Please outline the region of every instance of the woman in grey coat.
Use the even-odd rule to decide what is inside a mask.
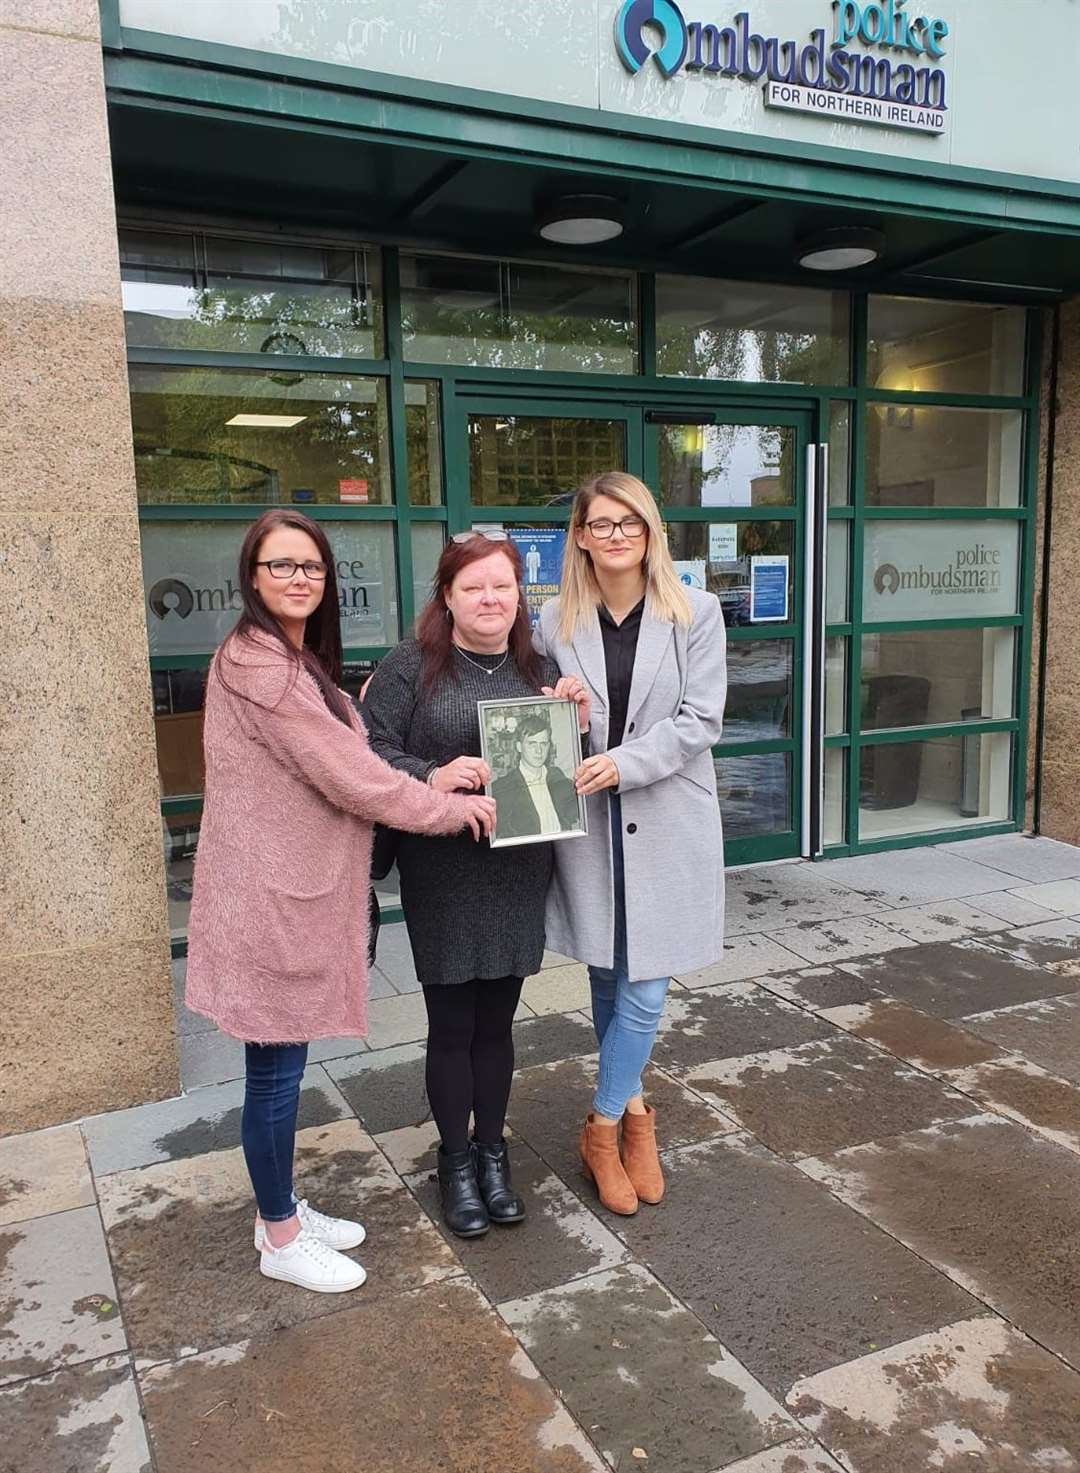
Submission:
[[[711,748],[720,738],[726,693],[726,638],[720,603],[714,595],[683,587],[676,574],[654,498],[642,482],[622,472],[608,472],[585,483],[575,497],[564,559],[560,597],[543,608],[534,640],[540,655],[555,661],[562,675],[581,676],[591,701],[590,753],[577,772],[577,788],[588,798],[589,836],[557,849],[547,905],[547,946],[588,964],[600,1061],[597,1089],[580,1141],[583,1165],[609,1210],[632,1215],[640,1201],[659,1202],[665,1189],[656,1147],[655,1111],[642,1100],[641,1075],[650,1055],[671,974],[710,966],[723,949],[724,874],[721,824]]]

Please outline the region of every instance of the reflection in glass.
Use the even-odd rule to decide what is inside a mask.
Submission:
[[[203,744],[203,712],[206,670],[178,669],[155,670],[151,675],[154,707],[154,721],[161,797],[171,797],[202,794],[204,784]]]
[[[846,793],[846,777],[849,753],[844,748],[825,748],[824,755],[823,837],[825,846],[845,843],[846,826],[845,817]]]
[[[492,260],[446,257],[404,252],[400,258],[404,357],[415,362],[572,372],[633,373],[637,371],[637,333],[633,274]]]
[[[657,373],[730,381],[846,385],[850,380],[849,298],[842,292],[695,277],[660,275],[656,277]]]
[[[626,438],[624,422],[595,419],[559,419],[533,416],[471,414],[468,420],[468,435],[471,503],[484,506],[523,506],[568,505],[579,485],[590,477],[612,469],[626,468]]]
[[[824,732],[826,736],[842,734],[847,730],[846,720],[847,700],[847,658],[849,642],[847,638],[834,638],[825,640]]]
[[[860,758],[859,838],[863,841],[901,835],[969,827],[988,822],[1008,820],[1010,813],[1012,738],[1008,733],[993,733],[863,747]]]
[[[120,232],[121,271],[128,345],[308,356],[376,357],[382,354],[382,312],[377,250],[295,245],[285,241],[257,242],[194,233],[178,234],[141,229],[125,229]]]
[[[715,425],[662,425],[658,427],[659,499],[662,506],[693,507],[739,507],[793,504],[795,497],[795,434],[793,428],[722,423]]]
[[[949,724],[979,717],[986,719],[1009,719],[1014,713],[1014,630],[1009,628],[956,628],[944,633],[912,631],[862,636],[862,730],[927,724]]]
[[[848,618],[849,569],[849,549],[850,541],[849,522],[845,520],[831,520],[827,522],[826,561],[826,623],[845,623]]]
[[[866,622],[998,617],[1018,613],[1020,528],[1016,521],[902,520],[866,521],[864,533],[863,584],[863,617]]]
[[[443,549],[445,528],[442,523],[413,523],[411,527],[414,603],[414,618],[418,615],[431,596],[437,563]]]
[[[359,505],[388,504],[392,501],[385,381],[373,378],[291,374],[283,376],[257,371],[131,365],[130,372],[136,477],[139,501],[145,504],[271,503]]]
[[[868,382],[874,387],[890,391],[1008,395],[1022,395],[1025,358],[1026,311],[1019,307],[871,296],[868,311]]]
[[[790,753],[773,753],[759,755],[732,757],[719,756],[715,761],[725,841],[789,832],[792,826],[790,794]]]
[[[867,431],[865,499],[868,506],[909,507],[1016,507],[1020,504],[1023,419],[1021,411],[1007,411],[878,404],[867,409]]]
[[[791,713],[793,648],[791,640],[739,640],[729,642],[727,651],[728,687],[723,736],[724,742],[742,742],[787,737],[791,730]]]
[[[832,401],[829,408],[828,444],[829,450],[828,489],[828,505],[833,506],[848,505],[850,500],[851,464],[851,431],[852,405],[847,401]]]
[[[193,869],[201,819],[201,803],[194,803],[189,811],[163,816],[162,821],[168,917],[171,941],[182,941],[186,938],[192,895]]]
[[[712,560],[709,555],[712,545],[709,523],[669,522],[665,526],[670,550],[680,577],[691,586],[703,587],[719,596],[727,627],[751,624],[751,592],[752,558],[762,556],[782,556],[788,559],[788,582],[787,601],[789,612],[793,607],[793,523],[789,521],[755,521],[721,525],[726,528],[735,527],[735,556]],[[724,550],[730,545],[725,539]]]
[[[438,382],[405,381],[405,410],[410,504],[416,505],[438,505],[442,503],[442,461]]]

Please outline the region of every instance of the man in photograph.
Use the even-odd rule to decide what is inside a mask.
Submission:
[[[493,783],[491,792],[497,803],[497,837],[501,839],[516,837],[551,835],[578,828],[580,821],[579,803],[572,781],[556,766],[550,764],[553,743],[550,725],[545,714],[527,714],[519,720],[514,736],[514,748],[517,755],[516,765]]]

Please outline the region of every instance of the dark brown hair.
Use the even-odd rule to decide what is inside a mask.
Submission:
[[[423,686],[428,689],[454,673],[452,634],[452,621],[445,600],[445,594],[458,574],[472,564],[499,552],[510,562],[518,587],[518,607],[515,621],[509,632],[508,647],[519,672],[531,687],[540,690],[540,660],[533,646],[528,611],[522,587],[523,568],[519,552],[511,539],[494,541],[478,534],[463,542],[448,542],[442,551],[433,580],[431,596],[417,619],[415,632],[424,656]]]
[[[261,634],[275,640],[294,667],[294,682],[302,668],[315,680],[331,713],[345,724],[349,724],[348,704],[339,687],[342,676],[342,648],[339,617],[339,605],[335,561],[328,539],[319,524],[301,513],[286,508],[265,511],[248,530],[240,550],[238,576],[243,610],[235,627],[220,649],[219,676],[228,691],[250,700],[226,681],[220,670],[220,663],[236,663],[229,653],[233,641]],[[255,586],[255,568],[262,542],[271,531],[283,527],[302,531],[312,539],[327,570],[322,601],[306,621],[303,650],[297,650],[264,603]]]

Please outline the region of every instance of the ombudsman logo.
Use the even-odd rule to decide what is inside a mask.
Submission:
[[[883,564],[874,573],[874,588],[880,594],[886,592],[894,594],[900,589],[901,577],[898,569],[893,564]]]
[[[616,17],[615,28],[616,47],[623,63],[632,74],[636,74],[652,56],[664,77],[671,77],[682,67],[688,48],[688,30],[682,14],[674,0],[625,0]],[[663,38],[662,44],[657,51],[646,40],[643,34],[646,25],[658,26]]]
[[[187,619],[195,607],[195,599],[191,590],[187,584],[175,578],[164,578],[155,583],[150,590],[148,600],[150,607],[159,620],[164,620],[168,612],[176,612],[181,619]]]

